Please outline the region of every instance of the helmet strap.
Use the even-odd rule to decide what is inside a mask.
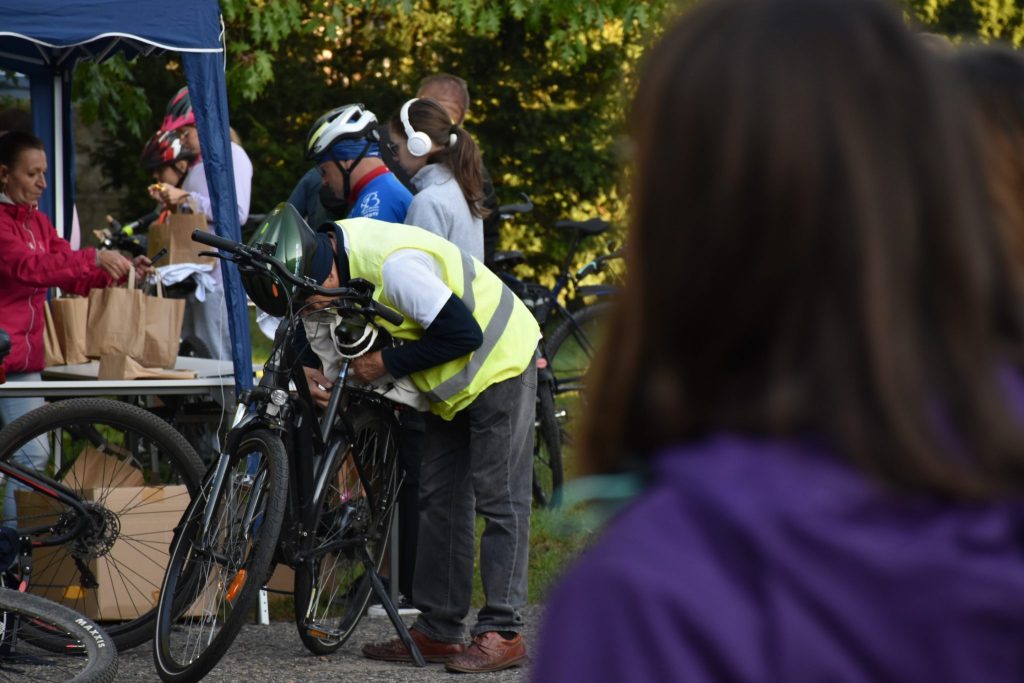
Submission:
[[[369,149],[372,143],[370,140],[366,140],[363,148],[359,154],[352,162],[351,166],[347,169],[336,159],[332,159],[341,174],[343,178],[343,195],[340,199],[351,205],[350,191],[351,193],[351,171],[362,161]]]

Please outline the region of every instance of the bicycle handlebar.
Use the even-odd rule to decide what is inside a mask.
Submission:
[[[525,202],[521,203],[502,205],[498,207],[498,214],[504,218],[511,218],[514,214],[527,213],[533,211],[534,205],[528,195],[524,193],[519,193]]]
[[[402,325],[404,318],[399,312],[372,300],[372,285],[368,291],[361,291],[356,287],[325,288],[316,284],[308,278],[299,278],[289,271],[285,264],[276,258],[233,240],[201,230],[193,230],[192,240],[230,253],[242,260],[266,264],[280,276],[292,284],[308,292],[324,296],[355,301],[394,326]]]

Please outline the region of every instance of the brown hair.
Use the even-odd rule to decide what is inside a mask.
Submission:
[[[413,130],[424,133],[436,144],[442,145],[442,149],[428,156],[428,163],[443,164],[452,172],[473,215],[485,219],[491,212],[481,204],[484,198],[484,186],[481,155],[475,141],[462,127],[452,123],[446,111],[436,101],[429,99],[415,99],[409,107],[408,118]],[[407,136],[399,111],[394,114],[390,121],[391,138],[406,141]],[[451,134],[456,136],[455,143],[451,144]]]
[[[461,125],[468,111],[470,103],[470,98],[467,84],[465,80],[455,75],[444,73],[438,73],[425,78],[420,82],[416,97],[436,99],[440,97],[457,105],[460,109],[459,115],[454,118],[453,122]]]
[[[1009,251],[1015,263],[1018,276],[1024,278],[1024,57],[1009,48],[994,46],[969,48],[953,56],[953,66],[964,82],[970,95],[975,124],[979,134],[985,167],[989,177],[989,192]]]
[[[875,0],[720,0],[699,5],[670,30],[646,58],[631,118],[636,150],[628,282],[595,363],[580,448],[588,472],[613,472],[640,466],[654,451],[720,431],[763,437],[808,437],[823,441],[855,467],[895,487],[969,497],[1024,490],[1024,444],[1001,381],[1021,348],[1020,295],[1012,285],[984,195],[980,165],[949,80],[891,8]]]
[[[4,165],[10,168],[14,166],[22,152],[29,149],[45,150],[44,143],[38,138],[30,133],[19,130],[12,130],[0,136],[0,165]]]

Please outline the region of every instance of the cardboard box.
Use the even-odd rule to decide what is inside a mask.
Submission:
[[[76,544],[34,549],[30,591],[66,605],[94,620],[122,620],[136,618],[153,607],[162,582],[173,530],[191,499],[184,485],[162,486],[143,486],[141,472],[101,452],[85,450],[77,459],[63,479],[64,483],[81,492],[82,499],[94,504],[108,516],[111,532],[108,546],[101,541],[91,545],[87,553],[78,555],[95,577],[99,585],[96,589],[82,586],[81,573],[71,553]],[[19,518],[31,518],[33,525],[55,520],[56,514],[53,500],[34,491],[18,490],[15,495]],[[96,480],[129,485],[83,488]]]

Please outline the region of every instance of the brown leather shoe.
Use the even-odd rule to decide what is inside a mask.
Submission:
[[[491,631],[482,633],[473,638],[473,642],[464,652],[448,660],[445,667],[447,671],[467,673],[481,673],[497,671],[523,665],[527,659],[525,645],[520,634],[508,641],[497,632]]]
[[[433,639],[412,627],[409,633],[427,662],[442,663],[454,656],[462,654],[466,651],[466,646],[461,643],[450,643]],[[363,655],[370,659],[393,662],[403,662],[412,663],[413,659],[409,651],[398,637],[386,642],[366,644],[362,649]]]

